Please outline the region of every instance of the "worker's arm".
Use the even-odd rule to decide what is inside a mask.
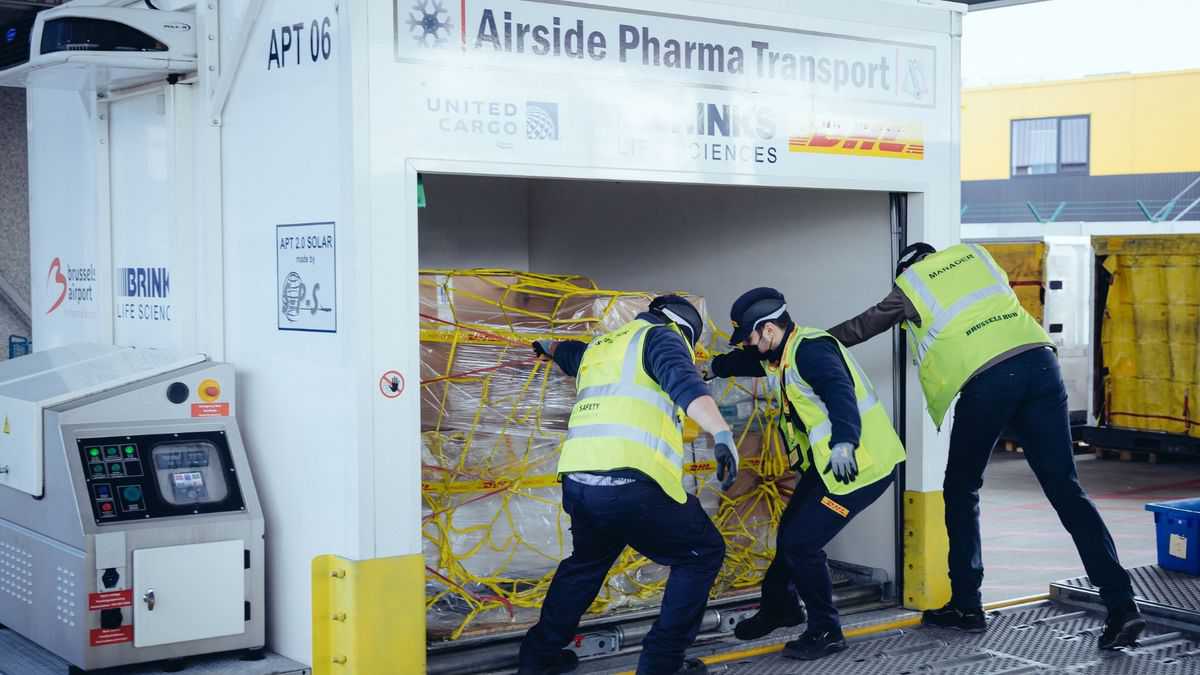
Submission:
[[[811,387],[827,408],[832,429],[831,447],[845,442],[857,447],[860,441],[861,423],[852,377],[840,350],[831,338],[803,340],[797,348],[795,362],[798,373]]]
[[[588,344],[583,342],[574,340],[562,341],[540,340],[533,343],[535,354],[543,360],[552,359],[565,374],[571,377],[576,377]]]
[[[723,490],[730,488],[737,473],[738,459],[736,447],[730,428],[721,415],[682,338],[678,333],[665,328],[652,328],[647,336],[643,352],[643,362],[647,371],[678,407],[683,409],[705,431],[714,437],[714,454],[717,465],[717,476]]]
[[[722,432],[730,432],[730,427],[720,413],[715,399],[710,395],[705,395],[693,400],[686,410],[687,415],[697,423],[702,429],[715,437]]]
[[[858,476],[857,450],[861,435],[861,423],[852,376],[837,344],[830,338],[803,341],[796,350],[796,366],[799,373],[825,405],[831,425],[830,458],[826,467],[816,467],[817,471],[832,474],[834,479],[844,484],[851,484]]]
[[[739,348],[714,357],[709,368],[710,374],[714,377],[726,378],[733,377],[762,377],[766,375],[762,365],[763,356],[754,349]]]
[[[892,291],[880,302],[857,316],[831,328],[828,332],[844,345],[850,347],[866,341],[907,320],[920,325],[919,314],[905,295],[898,287],[894,286]]]

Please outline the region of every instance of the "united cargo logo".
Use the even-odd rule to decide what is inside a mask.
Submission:
[[[826,122],[809,134],[788,137],[788,147],[790,153],[809,153],[877,157],[900,159],[924,160],[924,146],[919,127],[915,126],[881,124],[865,122],[846,124],[838,122]]]
[[[559,133],[558,110],[558,103],[529,101],[526,105],[526,132],[528,140],[558,140]]]
[[[170,295],[170,275],[167,267],[123,267],[117,269],[116,279],[118,284],[117,295],[128,300],[117,304],[116,315],[117,319],[141,321],[172,321],[172,305],[166,301]]]
[[[558,103],[543,101],[514,101],[428,97],[426,101],[426,110],[436,116],[437,127],[442,133],[461,136],[482,136],[503,139],[519,139],[523,130],[525,139],[531,141],[558,141],[560,136],[560,116]]]
[[[76,314],[75,310],[91,305],[95,301],[94,286],[96,279],[95,266],[75,267],[64,265],[59,257],[54,257],[49,266],[46,279],[47,295],[51,303],[45,314],[49,315],[66,306],[64,310],[69,314]],[[91,315],[87,311],[80,315]]]

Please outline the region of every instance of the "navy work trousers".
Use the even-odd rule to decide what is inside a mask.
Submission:
[[[852,519],[877,500],[893,482],[892,475],[844,495],[831,495],[815,468],[803,473],[778,525],[776,552],[763,580],[760,611],[776,616],[796,611],[797,593],[808,613],[808,632],[841,632],[840,617],[833,603],[832,584],[824,548]]]
[[[543,604],[539,622],[528,632],[521,646],[521,663],[546,663],[575,636],[580,619],[596,597],[608,571],[627,545],[655,562],[671,568],[658,619],[644,639],[637,674],[654,675],[673,673],[682,666],[685,651],[697,635],[711,588],[723,562],[725,546],[722,538],[694,495],[683,504],[674,501],[654,482],[643,480],[620,486],[588,486],[567,478],[563,482],[563,508],[571,517],[573,553],[558,566]]]
[[[1119,562],[1114,542],[1097,509],[1078,481],[1073,452],[1066,392],[1057,358],[1050,348],[1037,348],[1011,357],[974,376],[963,388],[956,406],[944,483],[945,517],[949,540],[949,568],[953,604],[961,609],[979,608],[982,599],[980,591],[984,573],[981,550],[979,494],[988,460],[1002,430],[1011,428],[1023,445],[1025,457],[1059,519],[1072,538],[1091,582],[1097,586],[1107,607],[1115,609],[1132,601],[1131,579]]]

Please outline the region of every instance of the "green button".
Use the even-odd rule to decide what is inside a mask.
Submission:
[[[107,458],[115,458],[120,456],[120,452],[118,447],[114,446],[106,446],[104,449],[104,453]]]
[[[131,502],[136,502],[141,500],[141,489],[137,486],[130,486],[123,489],[123,495],[126,501]]]
[[[132,446],[126,446],[124,449],[125,454],[129,456],[132,456],[135,452],[135,448]]]
[[[91,457],[98,457],[100,454],[100,449],[96,447],[88,448],[88,452]]]

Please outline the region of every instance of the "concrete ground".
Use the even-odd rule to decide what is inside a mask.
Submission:
[[[1050,582],[1084,574],[1081,562],[1071,540],[1044,496],[1023,455],[1013,452],[996,451],[993,455],[987,471],[981,497],[983,552],[985,571],[983,597],[984,603],[1021,596],[1045,593]],[[1172,461],[1160,464],[1097,459],[1091,455],[1077,455],[1076,462],[1081,482],[1099,508],[1115,540],[1122,563],[1126,568],[1156,563],[1157,555],[1153,514],[1143,508],[1147,502],[1200,497],[1200,461]]]

